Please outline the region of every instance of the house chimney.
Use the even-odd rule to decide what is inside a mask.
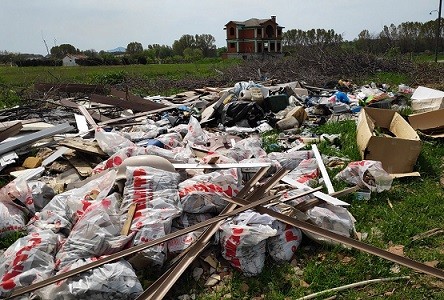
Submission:
[[[276,23],[276,16],[271,16],[272,21]]]

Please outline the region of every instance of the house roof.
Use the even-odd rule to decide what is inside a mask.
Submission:
[[[271,18],[265,19],[249,18],[251,19],[249,19],[245,21],[231,21],[226,24],[227,25],[232,22],[238,25],[245,27],[261,27],[261,25],[269,21],[276,22],[276,21]],[[279,26],[277,26],[283,28],[285,27]]]

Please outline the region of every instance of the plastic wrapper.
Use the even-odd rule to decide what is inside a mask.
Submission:
[[[187,248],[197,240],[200,235],[204,232],[205,228],[191,232],[170,240],[167,243],[168,251],[172,253],[179,253]],[[172,232],[194,225],[207,220],[213,217],[211,214],[193,214],[185,213],[173,220]]]
[[[20,238],[7,249],[0,258],[0,298],[9,294],[15,288],[27,286],[50,277],[53,273],[54,269],[54,254],[57,242],[57,235],[49,230],[41,230],[40,232],[32,233],[27,236]]]
[[[146,146],[145,153],[145,154],[156,155],[160,156],[164,158],[165,158],[171,162],[186,163],[192,163],[196,162],[193,157],[195,156],[189,147],[176,147],[172,149],[164,149],[156,146],[150,145]]]
[[[293,256],[298,248],[302,240],[302,233],[300,229],[287,224],[285,224],[279,221],[275,221],[273,224],[273,228],[277,230],[278,234],[267,239],[267,248],[269,253],[273,260],[278,261],[290,261]]]
[[[53,198],[55,194],[54,191],[43,182],[35,180],[27,182],[26,180],[17,178],[6,185],[0,189],[0,202],[11,202],[16,199],[20,201],[27,209],[33,213],[37,211],[41,211],[46,204]]]
[[[100,148],[106,153],[110,156],[119,150],[123,148],[129,147],[133,147],[136,145],[121,134],[117,132],[107,132],[102,128],[97,128],[95,132],[95,138],[97,141]]]
[[[220,240],[222,248],[222,256],[234,267],[242,271],[247,276],[254,276],[260,274],[264,266],[266,251],[266,239],[277,234],[277,230],[271,227],[274,219],[267,215],[263,215],[250,211],[246,211],[221,225],[221,233]]]
[[[228,197],[235,196],[239,190],[238,189],[238,175],[236,169],[228,169],[195,176],[180,183],[179,186],[179,193],[184,211],[190,213],[205,213],[209,212],[216,213],[220,212],[228,203],[222,197]]]
[[[238,163],[249,163],[253,164],[258,163],[269,163],[270,167],[267,172],[265,176],[270,176],[275,173],[275,172],[281,168],[280,164],[276,161],[274,161],[266,157],[261,157],[259,158],[254,158],[242,160]],[[260,167],[244,167],[246,168],[241,168],[242,176],[243,174],[243,179],[247,181],[261,169]]]
[[[266,151],[262,148],[262,142],[260,138],[258,137],[248,137],[250,138],[243,139],[236,143],[233,148],[235,152],[242,153],[242,151],[247,150],[249,154],[248,156],[238,156],[236,160],[240,161],[244,159],[255,158],[259,158],[266,157],[267,155]]]
[[[62,268],[73,263],[79,259],[84,258],[99,257],[105,255],[109,255],[121,250],[132,238],[132,236],[122,236],[120,232],[122,228],[117,211],[117,202],[114,197],[110,197],[90,205],[85,211],[82,216],[73,227],[70,234],[56,255],[57,268]]]
[[[317,162],[315,158],[306,159],[302,160],[296,168],[286,175],[296,181],[303,184],[307,185],[311,187],[315,187],[317,185],[320,172],[319,171]]]
[[[26,231],[26,220],[25,213],[13,203],[6,203],[0,202],[0,238],[5,235],[11,232],[22,231]]]
[[[179,147],[183,147],[184,146],[183,139],[180,133],[172,132],[173,133],[169,133],[161,135],[157,137],[157,140],[161,141],[165,146],[168,149]]]
[[[96,201],[100,201],[106,197],[114,184],[116,176],[116,170],[109,170],[100,177],[87,183],[83,186],[79,188],[73,189],[57,195],[49,202],[41,212],[37,212],[28,224],[28,231],[36,232],[42,229],[51,229],[55,232],[61,232],[67,236],[68,236],[73,226],[77,221],[81,217],[88,207]]]
[[[339,206],[334,206],[326,203],[321,205],[313,207],[305,212],[311,222],[312,223],[322,228],[336,233],[347,237],[351,237],[354,235],[355,229],[354,225],[355,221],[354,217],[349,213],[347,209]],[[305,234],[316,241],[321,242],[325,242],[331,244],[337,244],[330,239],[319,236],[315,234],[304,231]]]
[[[202,129],[200,124],[198,120],[195,117],[191,116],[189,122],[188,127],[188,131],[184,138],[183,139],[184,142],[190,144],[202,145],[206,145],[209,141],[208,133],[204,130]]]
[[[313,152],[312,150],[298,150],[300,151],[284,152],[273,152],[268,154],[268,158],[278,161],[280,165],[284,168],[288,170],[293,170],[298,167],[300,163],[304,160],[309,159],[314,157]]]
[[[87,299],[91,300],[116,299],[134,299],[144,291],[132,267],[128,262],[122,260],[117,262],[111,263],[86,271],[62,281],[40,289],[35,292],[42,300],[74,300]],[[58,272],[63,273],[91,262],[96,259],[90,259],[84,260],[82,259]]]
[[[129,207],[132,203],[136,203],[136,208],[131,227],[131,232],[134,233],[133,245],[147,242],[161,237],[167,234],[171,231],[171,227],[172,219],[180,215],[182,210],[177,188],[179,178],[179,174],[149,167],[132,167],[128,166],[126,172],[127,179],[125,185],[124,192],[124,196],[121,207],[121,211],[122,215],[126,214]],[[162,265],[166,258],[167,252],[166,242],[145,250],[140,253],[155,265]]]
[[[362,188],[366,188],[374,192],[381,192],[385,190],[390,190],[393,179],[388,173],[384,170],[380,161],[362,160],[363,161],[350,162],[347,167],[336,175],[335,178],[342,180],[350,184],[357,185]]]

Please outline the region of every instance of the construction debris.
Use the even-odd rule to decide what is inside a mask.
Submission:
[[[218,258],[206,254],[202,267],[193,267],[193,277],[211,288],[223,280],[222,261],[251,277],[262,272],[267,252],[274,261],[292,261],[303,239],[307,237],[321,243],[347,245],[442,279],[444,272],[356,240],[355,219],[347,209],[350,204],[337,198],[349,193],[378,192],[390,189],[394,173],[411,172],[420,150],[420,138],[395,111],[385,109],[403,106],[395,94],[373,84],[354,89],[345,81],[338,81],[339,90],[311,87],[299,82],[269,85],[248,81],[225,88],[208,87],[171,96],[141,97],[122,89],[72,84],[62,85],[36,84],[35,89],[44,93],[32,108],[17,117],[17,111],[7,110],[1,112],[4,130],[0,132],[1,174],[16,177],[0,189],[0,237],[18,231],[24,234],[4,252],[0,260],[0,297],[8,299],[27,294],[35,295],[43,299],[60,299],[73,294],[75,298],[112,299],[162,299],[185,270],[208,247],[219,249]],[[358,120],[358,144],[362,146],[363,159],[381,158],[356,162],[324,157],[314,143],[322,140],[334,146],[341,138],[333,135],[314,136],[309,129],[343,118]],[[403,137],[411,144],[408,161],[403,165],[388,152],[379,156],[372,143],[379,145],[387,140],[403,143]],[[149,267],[166,271],[144,292],[136,273]],[[355,186],[336,193],[327,170],[331,165],[347,166],[334,178],[344,180]],[[264,135],[274,130],[280,132],[277,138],[265,148]],[[359,129],[365,130],[364,142],[360,142]],[[321,191],[320,183],[325,185],[327,193]],[[413,92],[403,86],[402,92]]]

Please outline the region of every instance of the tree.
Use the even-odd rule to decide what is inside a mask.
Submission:
[[[195,38],[195,43],[197,48],[201,50],[204,57],[214,57],[216,56],[216,52],[215,39],[211,34],[205,34],[197,35],[196,33]]]
[[[77,50],[73,45],[69,44],[60,44],[62,45],[52,47],[50,51],[52,57],[53,56],[55,58],[60,58],[60,59],[64,57],[68,54],[75,54],[79,52]]]
[[[184,55],[183,55],[186,61],[196,61],[203,58],[203,54],[201,49],[186,48],[184,51]]]
[[[183,56],[184,54],[184,50],[187,48],[195,48],[196,44],[195,37],[191,35],[187,34],[184,34],[179,40],[175,40],[172,46],[172,48],[174,52],[174,54]]]
[[[137,42],[132,42],[128,44],[126,48],[126,52],[129,54],[137,54],[143,52],[143,47],[141,43]]]
[[[85,50],[84,49],[83,54],[89,57],[97,57],[99,56],[98,52],[93,49],[88,49],[90,50]]]

